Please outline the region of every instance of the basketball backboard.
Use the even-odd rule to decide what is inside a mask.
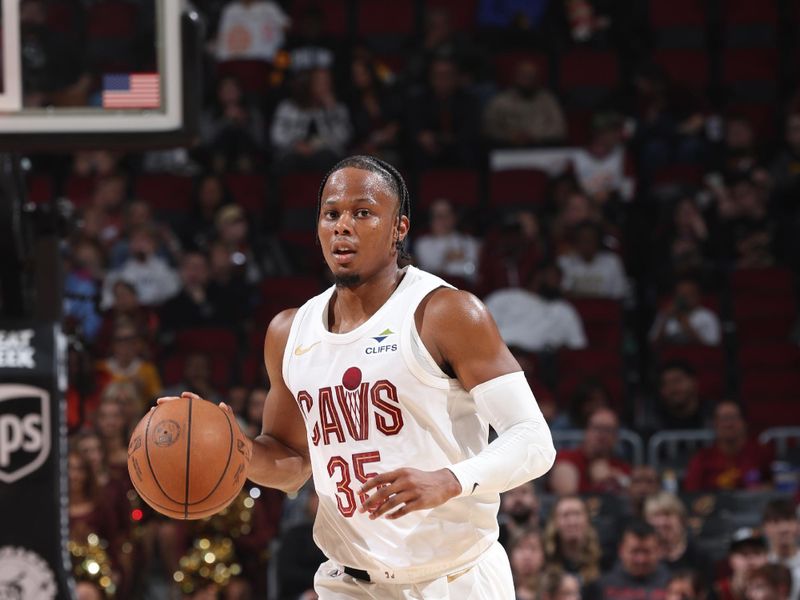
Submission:
[[[98,0],[89,4],[71,0],[0,0],[0,150],[49,148],[115,147],[178,145],[188,140],[195,130],[201,94],[200,89],[202,26],[196,13],[179,0]]]

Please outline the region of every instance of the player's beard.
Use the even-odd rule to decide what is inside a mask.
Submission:
[[[355,273],[348,274],[336,275],[335,274],[334,279],[335,284],[337,287],[348,288],[352,288],[357,286],[361,282],[361,278],[359,274]]]

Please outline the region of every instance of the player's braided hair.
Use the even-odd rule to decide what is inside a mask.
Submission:
[[[318,193],[317,204],[317,219],[319,219],[323,190],[330,176],[339,170],[350,167],[368,171],[378,174],[385,180],[397,197],[399,202],[398,217],[405,216],[410,219],[410,195],[406,184],[402,176],[396,168],[381,159],[367,155],[354,155],[341,160],[326,173],[321,182]],[[397,240],[396,245],[398,253],[398,264],[406,264],[411,262],[411,257],[406,248],[405,240]]]

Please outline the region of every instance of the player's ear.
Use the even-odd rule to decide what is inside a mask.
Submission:
[[[398,223],[395,230],[395,241],[402,242],[407,235],[410,227],[410,222],[407,216],[401,215],[398,220]]]

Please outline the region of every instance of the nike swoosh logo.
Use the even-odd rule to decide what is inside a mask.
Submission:
[[[300,344],[295,348],[294,353],[295,356],[300,356],[305,354],[314,348],[321,341],[317,341],[308,346],[304,348]]]

